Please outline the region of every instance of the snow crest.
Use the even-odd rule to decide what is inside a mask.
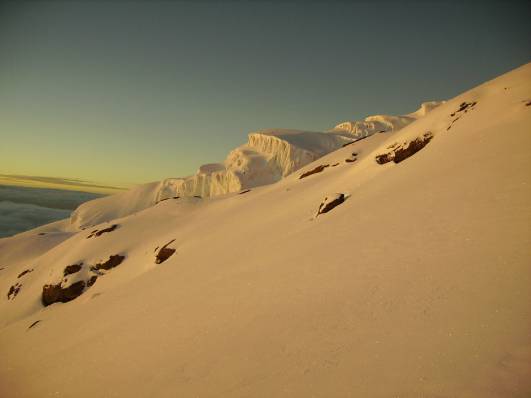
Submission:
[[[140,185],[128,191],[84,203],[72,213],[70,220],[73,227],[80,228],[95,225],[132,214],[153,206],[163,200],[178,197],[195,197],[207,198],[252,188],[276,182],[327,154],[340,148],[345,144],[381,132],[394,132],[421,118],[444,102],[424,102],[419,109],[411,114],[399,116],[381,115],[370,116],[361,121],[352,121],[341,123],[328,132],[317,132],[289,129],[266,129],[249,133],[247,143],[236,148],[229,153],[223,163],[214,163],[202,165],[194,175],[181,178],[170,178],[157,182]]]
[[[431,111],[443,103],[445,101],[432,101],[422,103],[420,108],[416,111],[410,114],[397,116],[387,115],[377,115],[369,116],[360,121],[346,121],[335,126],[331,131],[334,132],[344,132],[350,134],[356,139],[364,138],[376,133],[391,132],[397,131],[403,128],[419,118],[424,116]]]
[[[77,228],[98,224],[135,213],[152,206],[167,198],[199,196],[203,198],[212,197],[272,183],[277,181],[326,154],[339,148],[352,140],[339,133],[329,133],[282,129],[269,129],[250,133],[247,143],[231,151],[223,163],[203,164],[194,175],[182,178],[170,178],[157,182],[140,185],[126,192],[102,198],[84,203],[73,212],[70,222]]]

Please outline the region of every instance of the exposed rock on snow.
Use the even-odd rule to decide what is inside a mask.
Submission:
[[[79,272],[81,270],[83,263],[79,263],[81,264],[73,264],[66,267],[65,268],[63,272],[63,276],[65,276]]]
[[[309,176],[314,174],[322,172],[325,168],[329,167],[329,164],[323,164],[325,165],[320,165],[300,175],[299,179],[301,179]]]
[[[352,163],[356,161],[357,159],[358,153],[354,152],[352,154],[352,158],[349,158],[345,159],[345,162],[348,163]]]
[[[62,287],[61,283],[54,285],[47,285],[43,286],[42,297],[42,305],[47,306],[58,302],[65,303],[75,299],[83,293],[85,286],[85,281],[78,281],[67,287]]]
[[[174,239],[164,245],[158,252],[156,255],[155,264],[160,264],[165,261],[171,256],[175,253],[176,249],[166,247],[168,246],[176,240]]]
[[[472,102],[468,102],[464,101],[466,102],[462,102],[459,107],[458,110],[451,114],[451,116],[455,116],[458,113],[463,111],[467,112],[468,108],[473,109],[473,108],[477,103],[476,101]]]
[[[392,161],[395,163],[399,163],[404,160],[408,158],[422,149],[430,142],[434,135],[430,132],[426,132],[422,137],[419,137],[414,140],[400,145],[396,144],[391,147],[392,151],[384,154],[377,155],[375,158],[376,162],[381,165]]]
[[[324,198],[323,202],[321,203],[317,212],[317,216],[328,212],[345,201],[346,197],[346,195],[342,193],[338,193],[336,194],[330,195]]]
[[[33,271],[33,269],[29,269],[25,270],[18,275],[17,278],[20,278],[25,275]]]
[[[113,231],[119,226],[116,224],[111,225],[113,226],[99,230],[95,230],[90,233],[87,237],[87,239],[94,237],[98,237],[105,233],[108,233]]]
[[[457,110],[449,115],[453,117],[459,114],[455,119],[451,121],[450,125],[448,126],[446,130],[448,131],[452,128],[453,124],[459,120],[462,116],[470,110],[473,110],[475,106],[477,103],[476,101],[472,102],[468,102],[464,101],[465,102],[462,102]]]
[[[125,256],[121,255],[111,255],[107,261],[99,263],[91,267],[91,270],[95,271],[96,270],[109,270],[121,264],[125,258]]]
[[[22,286],[22,284],[17,282],[16,284],[11,286],[7,294],[8,301],[9,300],[13,299],[16,297],[20,290]]]
[[[58,302],[65,303],[73,300],[81,295],[85,290],[85,288],[90,288],[96,281],[99,275],[103,275],[100,270],[109,270],[121,264],[125,258],[125,256],[119,255],[111,255],[107,261],[99,263],[91,267],[89,271],[98,273],[98,275],[92,275],[86,280],[79,280],[67,286],[62,285],[68,283],[68,279],[66,278],[58,284],[47,284],[43,286],[41,298],[42,304],[45,306]],[[63,272],[64,277],[78,273],[83,269],[83,263],[78,264],[73,264],[66,267]]]
[[[40,321],[41,323],[41,320],[36,320],[38,321],[34,321],[31,325],[29,325],[28,329],[30,329],[37,325]]]

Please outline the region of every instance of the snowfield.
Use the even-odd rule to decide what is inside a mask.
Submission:
[[[232,151],[223,164],[204,165],[195,176],[146,184],[126,192],[84,203],[68,219],[0,240],[0,392],[5,397],[495,397],[530,397],[531,391],[531,63],[446,101],[426,104],[417,112],[400,117],[381,116],[341,124],[327,133],[277,129],[250,133],[248,143]]]

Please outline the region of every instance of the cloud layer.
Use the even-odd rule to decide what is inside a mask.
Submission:
[[[42,189],[0,185],[0,238],[10,236],[55,221],[69,217],[72,210],[84,202],[102,196],[100,195],[83,192],[48,189]]]
[[[30,204],[21,204],[5,201],[0,201],[0,238],[10,236],[25,231],[29,230],[48,223],[70,217],[71,210],[56,209],[43,207]]]
[[[88,190],[122,190],[125,188],[106,185],[102,185],[89,181],[78,179],[54,177],[38,176],[7,174],[0,174],[0,183],[9,184],[50,184],[63,186],[83,190],[83,189]]]

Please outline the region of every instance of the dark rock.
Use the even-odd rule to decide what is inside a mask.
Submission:
[[[13,299],[16,297],[20,290],[22,286],[20,283],[16,283],[16,284],[11,286],[7,294],[8,301],[9,300]]]
[[[108,260],[102,263],[99,263],[91,267],[91,270],[108,270],[113,268],[121,264],[125,258],[125,256],[119,255],[111,255]]]
[[[393,149],[393,151],[385,154],[378,155],[374,158],[378,164],[384,164],[392,161],[395,163],[399,163],[416,153],[422,149],[430,142],[434,135],[430,132],[426,132],[422,137],[419,137],[412,141],[401,146],[398,146]]]
[[[462,111],[468,107],[470,105],[466,102],[462,102],[460,105],[459,109],[456,111],[458,112]]]
[[[91,287],[96,281],[98,277],[94,275],[94,276],[91,277],[87,282],[87,287]]]
[[[328,163],[324,165],[320,165],[311,170],[306,172],[301,175],[300,175],[299,179],[301,179],[311,175],[314,174],[322,172],[326,167],[329,167]]]
[[[17,278],[20,278],[25,275],[33,271],[33,269],[29,269],[25,270],[18,275]]]
[[[114,231],[118,226],[117,224],[113,224],[112,226],[98,231],[95,233],[95,237],[99,237],[100,236],[104,233],[108,233]]]
[[[179,196],[174,196],[173,199],[178,199],[181,197]]]
[[[457,113],[464,111],[466,112],[469,109],[467,108],[472,108],[478,103],[476,101],[472,102],[462,102],[459,106],[458,110],[452,114],[450,115],[453,116]]]
[[[70,275],[71,274],[76,273],[81,270],[83,263],[79,263],[81,264],[75,264],[67,266],[64,270],[64,276]]]
[[[101,229],[102,230],[97,230],[97,229],[91,232],[87,238],[98,237],[102,235],[104,233],[108,233],[114,231],[118,226],[117,224],[113,224],[113,225],[107,228]]]
[[[336,164],[332,164],[331,167],[335,167],[339,165],[339,163],[334,163]]]
[[[42,304],[45,306],[58,302],[66,303],[76,298],[83,293],[85,286],[85,281],[79,281],[65,288],[62,287],[61,284],[53,285],[47,285],[43,286],[42,299]]]
[[[346,164],[347,163],[351,163],[356,161],[358,159],[356,158],[352,159],[345,159]]]
[[[46,233],[42,232],[37,234],[40,236],[46,235]]]
[[[203,198],[199,195],[195,195],[192,197],[201,199]]]
[[[164,245],[158,252],[156,255],[155,264],[160,264],[165,261],[176,252],[176,249],[166,247],[168,246],[176,240],[174,239]]]
[[[342,147],[345,147],[354,143],[355,142],[357,141],[355,140],[350,142],[349,142],[342,145]]]
[[[422,149],[430,142],[433,137],[432,133],[427,133],[422,137],[420,137],[409,143],[407,147],[397,149],[393,160],[395,163],[399,163],[404,160],[416,153]]]
[[[378,155],[375,158],[376,162],[381,165],[384,164],[385,164],[393,160],[394,155],[394,151],[390,153]]]
[[[239,195],[247,193],[251,191],[250,189],[245,189],[247,190],[244,190],[238,193],[241,194]]]
[[[40,322],[42,321],[40,320],[38,320],[34,322],[27,328],[30,329],[32,328]]]
[[[524,105],[527,106],[531,106],[531,100],[529,101]]]
[[[322,203],[320,205],[318,210],[317,215],[326,213],[328,212],[345,201],[345,195],[342,193],[338,193],[333,199],[326,197]]]

